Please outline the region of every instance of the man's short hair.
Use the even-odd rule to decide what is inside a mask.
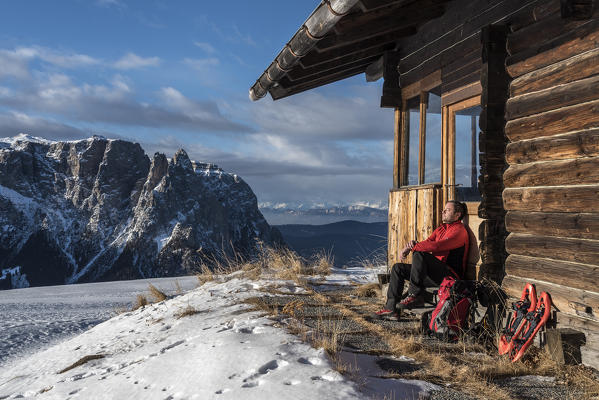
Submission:
[[[464,218],[468,211],[467,210],[467,206],[465,203],[457,201],[458,200],[448,200],[447,203],[452,203],[454,206],[455,212],[461,213],[460,214],[459,220],[461,220]]]

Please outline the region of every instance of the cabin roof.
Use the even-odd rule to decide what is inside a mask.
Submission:
[[[445,10],[444,4],[450,0],[323,0],[310,15],[249,90],[249,96],[253,101],[264,97],[268,91],[274,100],[366,72],[368,81],[381,78],[382,64],[382,57],[386,51],[397,50],[397,43],[401,39],[415,34],[421,25],[442,15]]]

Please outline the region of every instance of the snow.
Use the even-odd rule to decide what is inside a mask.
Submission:
[[[0,196],[4,197],[11,201],[14,205],[24,207],[28,207],[35,203],[32,198],[24,196],[17,192],[11,189],[4,186],[0,185]]]
[[[249,280],[239,273],[234,273],[176,297],[119,315],[92,328],[83,334],[66,340],[47,349],[13,361],[0,370],[0,398],[36,397],[54,399],[74,397],[99,399],[130,398],[159,399],[281,399],[328,398],[334,399],[383,398],[391,394],[393,398],[418,398],[420,393],[438,389],[435,385],[426,382],[391,379],[382,379],[382,372],[375,362],[376,356],[345,352],[341,355],[361,369],[365,379],[358,384],[336,371],[323,349],[316,349],[286,331],[260,312],[254,311],[244,300],[251,297],[268,295],[269,287],[300,294],[303,290],[292,282],[273,279]],[[371,279],[379,271],[355,269],[351,271],[335,270],[329,279],[338,284]],[[59,372],[87,356],[87,361],[64,372]],[[181,311],[192,308],[196,314],[180,317]]]

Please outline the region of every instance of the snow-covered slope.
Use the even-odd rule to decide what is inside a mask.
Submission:
[[[419,398],[419,393],[439,388],[427,382],[380,378],[381,371],[374,362],[375,356],[360,354],[350,361],[361,369],[364,379],[359,386],[334,370],[323,349],[315,349],[290,334],[259,312],[254,311],[242,300],[258,296],[268,296],[269,287],[274,287],[278,292],[303,293],[304,289],[291,282],[266,278],[250,280],[236,273],[223,280],[210,282],[181,296],[120,315],[93,328],[81,335],[38,353],[7,365],[0,369],[0,398],[23,398],[61,399],[72,398],[98,399],[334,399],[373,398]],[[329,281],[339,284],[362,277],[344,270],[329,277]],[[185,309],[195,310],[195,314],[180,316]],[[366,271],[372,281],[376,271]]]
[[[87,140],[67,142],[53,142],[23,135],[12,138],[0,139],[0,277],[0,288],[179,275],[193,273],[206,261],[225,254],[251,255],[258,239],[268,244],[280,240],[280,235],[270,227],[258,209],[256,198],[248,185],[236,175],[225,173],[215,165],[191,161],[182,149],[170,160],[157,152],[150,161],[139,144],[95,136]]]

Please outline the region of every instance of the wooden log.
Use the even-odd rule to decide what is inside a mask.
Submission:
[[[566,237],[575,238],[599,240],[599,214],[585,213],[565,213],[561,212],[557,213],[533,212],[510,211],[506,213],[505,224],[507,231],[514,233],[521,233],[537,235]]]
[[[506,170],[503,177],[505,188],[544,186],[569,185],[592,184],[599,183],[599,157],[592,157],[569,160],[545,161],[513,165]]]
[[[519,141],[514,143],[508,143],[506,151],[506,158],[509,164],[522,164],[530,162],[541,161],[559,160],[584,157],[594,157],[599,156],[599,128],[583,130],[549,137]]]
[[[506,261],[506,274],[513,275],[525,278],[531,278],[584,290],[595,291],[599,286],[599,267],[586,264],[554,260],[545,258],[532,257],[517,255],[509,255]]]
[[[514,78],[585,52],[599,47],[599,21],[589,21],[589,22],[561,36],[543,44],[506,58],[506,68],[510,76]]]
[[[508,188],[503,191],[504,208],[509,211],[534,211],[557,212],[589,212],[594,213],[599,211],[599,185],[582,185],[580,186],[546,187],[522,188]]]
[[[446,49],[480,31],[482,27],[492,24],[499,24],[509,21],[511,15],[519,11],[527,4],[533,4],[537,1],[526,0],[522,1],[512,0],[503,0],[490,5],[488,0],[474,0],[465,3],[453,2],[448,5],[446,13],[442,17],[424,24],[419,30],[420,34],[416,37],[399,39],[398,46],[406,57],[410,69]]]
[[[552,296],[552,301],[560,311],[558,314],[558,326],[562,321],[560,317],[564,312],[574,316],[590,318],[597,324],[599,315],[599,293],[591,291],[587,291],[569,287],[563,285],[545,282],[529,277],[520,277],[509,274],[504,279],[502,283],[502,287],[513,299],[519,299],[525,285],[529,282],[535,285],[537,293],[547,292]],[[599,324],[594,327],[599,330]]]
[[[514,79],[510,84],[510,96],[513,97],[523,94],[540,90],[586,78],[599,73],[599,48],[596,48],[555,63],[543,68],[531,72]]]
[[[506,120],[510,120],[561,108],[568,106],[579,104],[599,98],[599,75],[598,75],[535,92],[514,97],[509,99],[506,105]]]
[[[560,13],[556,13],[539,21],[521,29],[516,32],[509,35],[506,47],[509,55],[515,54],[551,39],[558,37],[576,28],[585,23],[585,21],[571,21],[562,19]]]
[[[511,254],[521,255],[533,257],[541,257],[593,265],[599,265],[599,240],[569,238],[550,236],[542,236],[533,234],[511,233],[507,238],[505,242],[506,250]]]
[[[527,7],[514,15],[510,20],[508,25],[509,25],[511,32],[516,32],[540,20],[544,19],[552,14],[560,12],[560,0],[551,0],[537,6],[531,7]]]
[[[599,100],[589,102],[566,107],[536,115],[530,116],[508,121],[505,128],[506,136],[513,142],[526,139],[533,139],[538,137],[551,136],[572,131],[599,127]]]

